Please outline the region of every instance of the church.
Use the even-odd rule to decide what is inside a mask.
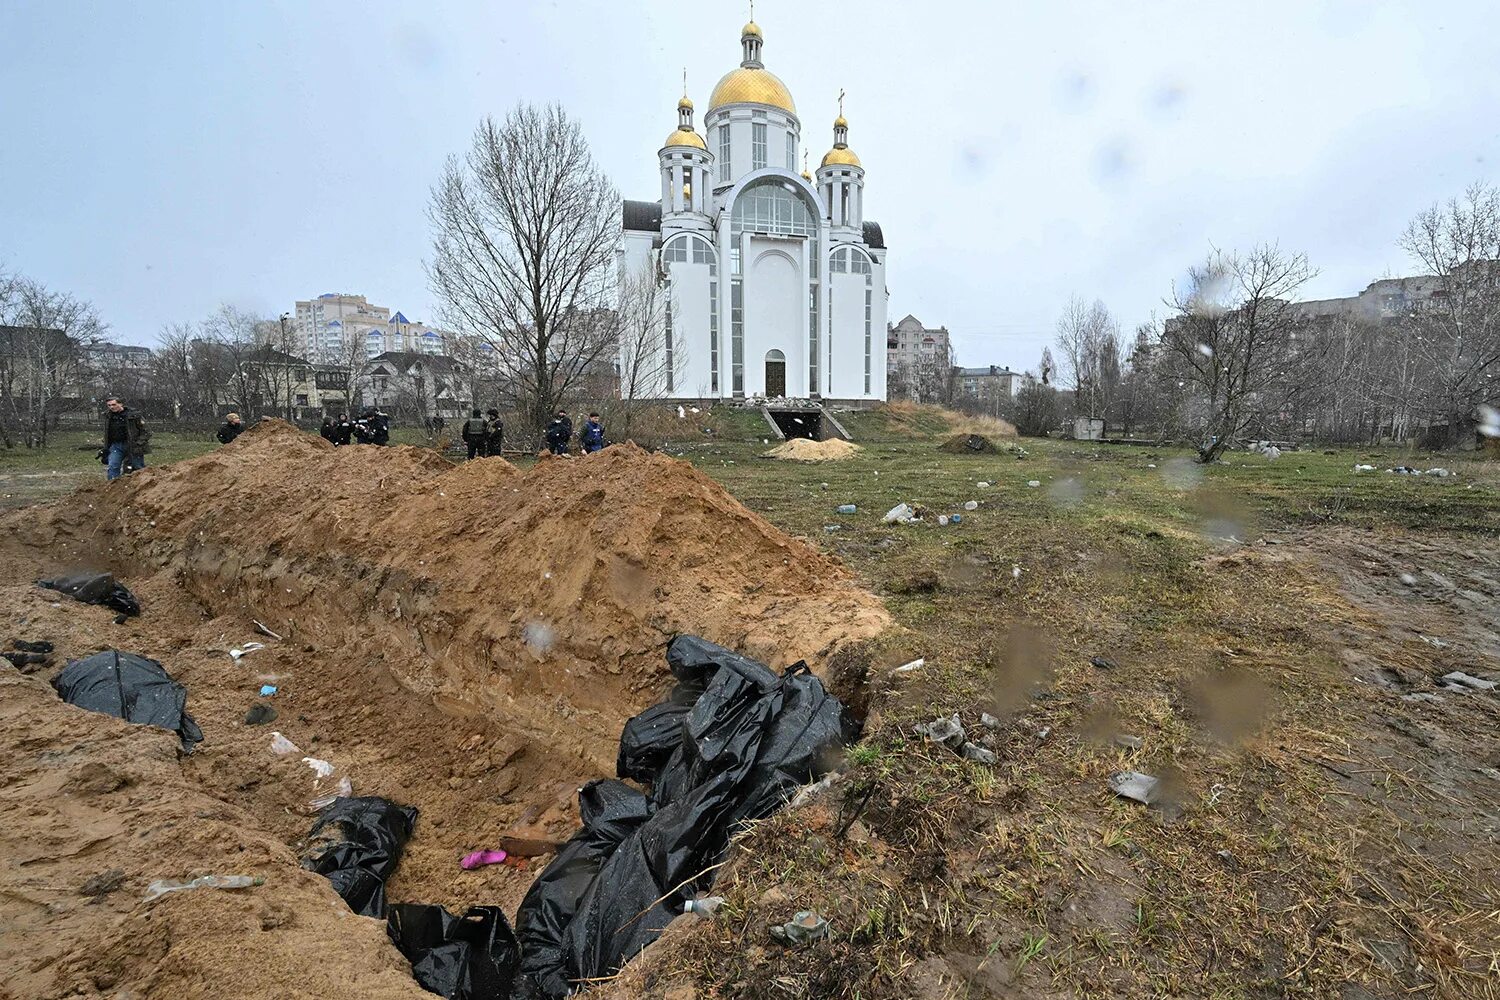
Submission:
[[[651,396],[708,401],[765,397],[862,404],[886,399],[886,324],[885,245],[880,226],[864,217],[865,170],[849,143],[841,97],[830,146],[814,175],[806,172],[801,122],[788,87],[763,64],[763,32],[753,20],[741,29],[741,64],[721,78],[711,93],[701,132],[695,127],[693,102],[684,94],[677,107],[677,125],[659,151],[661,200],[623,202],[622,290],[633,275],[660,275],[662,282],[659,376]]]

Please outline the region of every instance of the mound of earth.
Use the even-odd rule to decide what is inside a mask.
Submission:
[[[971,453],[994,453],[1000,449],[992,439],[980,434],[956,434],[946,439],[938,448],[945,452],[964,454]]]
[[[840,563],[773,527],[688,464],[626,444],[580,459],[546,459],[524,474],[500,458],[454,465],[424,448],[333,447],[280,421],[262,421],[231,445],[201,457],[82,489],[57,505],[8,518],[16,539],[66,565],[100,557],[126,573],[169,570],[186,592],[217,614],[236,609],[287,635],[316,634],[371,662],[385,664],[413,690],[513,709],[516,699],[560,697],[582,708],[663,681],[660,648],[676,632],[697,633],[779,667],[802,658],[817,668],[845,645],[883,632],[890,620],[877,599],[857,586]]]
[[[524,472],[494,457],[455,465],[422,448],[339,447],[271,420],[207,455],[85,487],[61,501],[0,517],[0,612],[18,637],[56,642],[52,674],[68,659],[115,646],[159,659],[183,685],[206,741],[179,761],[174,737],[64,705],[46,685],[47,672],[22,678],[0,661],[0,752],[15,765],[1,797],[11,819],[0,849],[23,863],[0,867],[0,972],[14,996],[418,996],[422,994],[378,923],[353,916],[323,879],[298,869],[293,844],[306,833],[310,772],[296,754],[278,758],[269,748],[272,729],[353,779],[355,794],[388,796],[422,814],[387,893],[395,901],[516,906],[546,857],[465,873],[456,860],[505,833],[561,842],[576,829],[578,786],[612,773],[621,725],[670,685],[661,649],[674,633],[694,632],[782,667],[801,658],[826,675],[835,690],[857,682],[858,644],[891,627],[885,608],[837,561],[772,526],[687,464],[625,444],[582,459],[546,458]],[[143,615],[116,626],[111,610],[73,602],[23,582],[77,565],[113,569],[142,600]],[[201,890],[141,901],[151,879],[251,873],[266,884],[238,892]],[[248,725],[246,711],[259,700],[280,713],[270,725]],[[79,893],[85,883],[117,885],[99,904]],[[268,646],[236,661],[227,652],[252,638]],[[280,687],[272,698],[255,697],[265,683]],[[255,635],[256,620],[282,638]]]
[[[793,438],[765,453],[766,457],[789,461],[815,462],[844,460],[852,457],[861,450],[859,446],[841,439],[831,439],[819,441],[803,438]]]

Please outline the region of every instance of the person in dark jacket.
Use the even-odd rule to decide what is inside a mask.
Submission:
[[[335,439],[336,433],[334,420],[331,415],[325,415],[320,426],[320,436],[331,444],[335,443]]]
[[[146,467],[144,455],[149,446],[151,435],[138,412],[125,406],[117,397],[110,397],[106,402],[106,411],[104,423],[104,445],[101,455],[107,470],[107,480],[113,481],[129,471]]]
[[[588,419],[579,432],[579,440],[581,449],[586,455],[602,450],[605,444],[604,431],[598,413],[589,413]]]
[[[372,409],[368,420],[371,443],[380,446],[388,445],[390,440],[389,425],[390,417],[377,409]]]
[[[497,409],[491,408],[486,411],[488,428],[486,443],[486,455],[499,457],[502,453],[503,437],[503,423]]]
[[[216,434],[217,440],[222,444],[226,445],[234,441],[245,429],[240,417],[237,413],[231,412],[226,415],[224,422],[219,428]]]
[[[485,455],[489,431],[489,425],[478,408],[473,408],[470,418],[465,421],[461,429],[461,436],[467,447],[467,459],[471,460]]]
[[[559,409],[554,417],[545,428],[544,437],[549,450],[554,454],[561,455],[568,455],[568,446],[573,434],[571,421],[565,411]]]
[[[350,445],[354,428],[346,413],[340,413],[333,427],[331,440],[335,447]]]

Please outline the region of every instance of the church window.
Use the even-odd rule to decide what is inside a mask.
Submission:
[[[752,170],[764,169],[767,165],[767,132],[768,126],[762,122],[755,122],[752,126]]]
[[[786,156],[786,162],[785,166],[788,171],[795,171],[796,167],[796,135],[789,129],[785,134]]]
[[[731,286],[731,364],[733,393],[738,396],[744,396],[744,370],[743,361],[744,339],[743,304],[743,286],[741,281],[732,281]]]
[[[675,372],[673,318],[671,285],[669,281],[665,298],[664,322],[665,382],[666,392],[671,393],[674,389],[674,380]]]
[[[730,125],[727,121],[719,126],[719,141],[718,145],[719,151],[719,179],[722,184],[731,181],[731,138]]]

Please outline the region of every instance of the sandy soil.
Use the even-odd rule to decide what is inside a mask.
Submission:
[[[416,448],[339,448],[271,422],[210,455],[83,489],[53,505],[10,513],[2,521],[0,606],[16,637],[58,644],[52,666],[28,678],[0,664],[0,754],[7,762],[0,898],[0,974],[13,997],[421,996],[379,922],[352,915],[323,880],[297,868],[295,845],[310,825],[311,772],[298,757],[270,753],[272,730],[351,777],[356,794],[380,794],[420,809],[415,835],[388,892],[393,901],[515,905],[546,858],[463,873],[457,859],[507,833],[563,840],[576,825],[576,788],[588,778],[613,775],[619,726],[669,686],[661,651],[671,634],[690,630],[782,665],[803,657],[822,672],[835,654],[891,627],[884,608],[835,561],[772,527],[689,466],[626,445],[583,459],[546,460],[524,474],[497,458],[456,466]],[[69,659],[111,646],[155,657],[183,684],[206,740],[191,757],[179,758],[174,737],[62,705],[45,681]],[[23,581],[79,564],[113,568],[142,600],[144,615],[117,626],[108,610],[69,602]],[[260,875],[265,885],[240,892],[200,890],[142,902],[149,881],[211,873]],[[274,722],[252,727],[243,719],[263,683],[276,684]],[[118,885],[96,902],[78,890],[99,875]],[[255,639],[268,646],[235,662],[228,651]],[[283,638],[256,634],[257,619]]]
[[[792,438],[766,452],[766,457],[789,461],[815,462],[845,460],[852,457],[861,450],[860,446],[841,439],[832,439],[817,441],[804,438]]]

